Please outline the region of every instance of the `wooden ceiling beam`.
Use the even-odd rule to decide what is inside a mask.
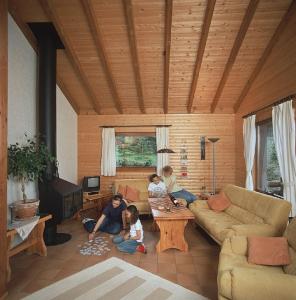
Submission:
[[[239,97],[234,106],[234,112],[237,113],[252,85],[259,74],[277,42],[285,29],[288,23],[292,16],[296,14],[296,1],[292,1],[291,5],[287,11],[284,15],[280,23],[275,31],[263,53],[254,69],[244,87]]]
[[[131,0],[122,0],[123,2],[124,9],[128,35],[131,54],[132,58],[133,68],[135,76],[135,80],[138,98],[139,100],[139,106],[142,113],[146,113],[145,107],[144,100],[142,83],[141,76],[139,60],[138,54],[137,43],[135,28],[134,19],[133,13],[132,2]]]
[[[209,31],[215,6],[216,0],[208,0],[207,2],[207,6],[205,11],[203,24],[202,29],[201,37],[199,43],[198,49],[195,66],[194,69],[193,78],[190,91],[188,103],[187,108],[188,113],[191,113],[196,90],[200,71],[204,53],[208,36]]]
[[[243,42],[248,29],[256,11],[259,1],[260,0],[250,0],[248,7],[245,14],[239,30],[232,48],[222,76],[215,94],[213,101],[211,105],[211,113],[214,113],[218,104],[225,85],[232,68],[238,53]]]
[[[168,112],[168,100],[169,82],[170,62],[171,37],[172,20],[173,6],[173,0],[166,0],[165,3],[165,54],[164,75],[164,98],[163,109],[165,114],[169,113]]]
[[[101,108],[96,96],[91,85],[88,80],[87,76],[83,70],[82,66],[76,53],[67,35],[64,33],[60,19],[55,10],[49,2],[48,0],[39,0],[40,3],[44,11],[48,17],[53,23],[58,33],[60,38],[64,44],[66,53],[77,75],[80,79],[93,105],[94,110],[100,115]]]
[[[88,21],[89,27],[91,31],[93,39],[96,45],[96,49],[106,75],[109,86],[114,100],[117,111],[121,114],[123,113],[122,106],[122,102],[118,93],[116,85],[111,69],[111,65],[109,61],[108,56],[104,44],[103,39],[99,25],[97,21],[97,17],[92,4],[90,0],[80,0],[81,4],[82,5]]]

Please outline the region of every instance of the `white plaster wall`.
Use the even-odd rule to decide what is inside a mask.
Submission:
[[[77,124],[78,120],[77,115],[62,92],[57,85],[57,157],[59,164],[59,172],[60,178],[62,178],[73,183],[77,183],[77,159],[78,161],[77,152],[78,145],[77,132]]]
[[[37,55],[28,42],[10,15],[8,21],[8,145],[18,142],[22,142],[24,139],[24,134],[26,133],[30,136],[36,135],[36,97]],[[12,180],[8,180],[8,203],[21,199],[20,187]],[[36,183],[29,183],[26,189],[28,198],[36,198],[37,194]]]
[[[27,133],[29,137],[37,134],[37,114],[36,110],[37,94],[37,55],[28,42],[10,15],[8,21],[8,119],[8,145],[24,141],[24,134]],[[77,182],[77,115],[57,85],[57,156],[59,163],[59,167],[60,177],[75,183]],[[9,178],[8,183],[8,204],[14,201],[22,198],[19,185]],[[38,197],[38,192],[36,183],[29,183],[26,188],[28,198],[34,198]]]

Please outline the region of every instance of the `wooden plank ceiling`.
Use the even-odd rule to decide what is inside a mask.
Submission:
[[[9,11],[35,48],[37,47],[26,24],[30,22],[53,22],[65,46],[65,50],[58,50],[57,82],[78,114],[129,114],[152,113],[232,113],[238,110],[260,70],[275,43],[274,34],[283,27],[283,21],[292,5],[293,0],[122,0],[9,0]]]

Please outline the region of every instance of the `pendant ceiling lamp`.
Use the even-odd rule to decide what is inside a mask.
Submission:
[[[175,153],[175,151],[172,151],[174,150],[167,148],[165,145],[165,147],[157,151],[157,153]]]
[[[165,143],[164,147],[158,150],[157,153],[165,153],[169,154],[174,153],[176,152],[172,150],[173,149],[168,148],[166,144]],[[166,123],[166,113],[165,115],[165,120],[164,124],[165,123],[164,127],[168,127]]]

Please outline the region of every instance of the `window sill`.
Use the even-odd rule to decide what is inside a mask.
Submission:
[[[156,171],[156,167],[119,167],[117,169],[116,167],[116,171],[119,173],[132,172],[140,172],[155,173]]]
[[[260,193],[271,196],[276,198],[283,199],[284,199],[284,197],[280,195],[264,191],[262,191],[258,189],[254,190],[259,193]]]

